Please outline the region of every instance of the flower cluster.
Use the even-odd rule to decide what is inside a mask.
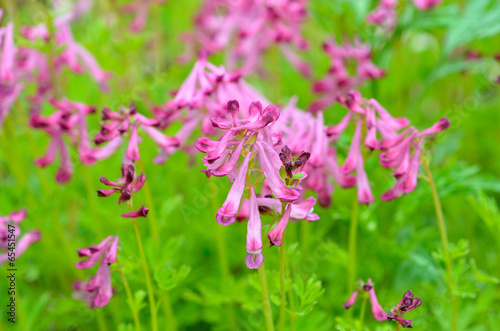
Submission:
[[[179,145],[179,140],[175,137],[171,137],[167,136],[157,129],[156,127],[160,126],[160,120],[153,118],[148,118],[137,112],[136,107],[119,107],[118,113],[107,108],[103,108],[102,113],[102,118],[104,122],[101,125],[101,129],[93,140],[98,145],[107,142],[110,146],[120,145],[123,141],[122,136],[128,133],[128,144],[126,150],[125,158],[132,161],[140,160],[139,147],[140,138],[138,132],[140,129],[147,133],[155,142],[161,151],[167,151],[171,148],[175,147]]]
[[[381,69],[374,65],[371,59],[371,49],[369,44],[364,44],[357,38],[353,44],[345,43],[342,45],[338,45],[332,40],[323,44],[323,49],[330,57],[330,66],[326,77],[314,83],[313,88],[313,92],[324,95],[322,98],[314,102],[310,107],[310,111],[315,112],[324,109],[334,102],[337,94],[346,92],[349,90],[357,87],[367,80],[382,78],[386,73]],[[349,62],[354,60],[357,63],[355,75],[350,75],[347,66]]]
[[[402,300],[395,306],[391,310],[391,311],[387,316],[388,320],[395,320],[404,328],[412,328],[411,324],[413,320],[408,320],[403,318],[405,314],[422,305],[422,301],[419,297],[415,298],[411,290],[404,293]]]
[[[378,302],[373,285],[371,279],[368,279],[367,283],[363,283],[359,284],[359,289],[355,290],[351,296],[342,306],[347,309],[354,305],[357,298],[360,292],[363,291],[364,293],[368,292],[371,306],[372,313],[375,319],[379,321],[383,321],[387,319],[387,315],[381,306]]]
[[[107,236],[100,244],[82,248],[77,251],[79,256],[87,259],[76,263],[76,267],[80,269],[87,269],[91,268],[100,262],[96,275],[89,281],[85,283],[81,281],[77,281],[72,284],[75,291],[74,297],[84,301],[92,308],[106,306],[113,294],[113,289],[111,285],[111,279],[110,264],[115,263],[117,254],[118,236]]]
[[[256,1],[250,0],[232,1],[206,0],[195,20],[197,30],[191,35],[185,35],[184,39],[189,42],[198,44],[212,54],[225,50],[229,50],[229,56],[227,60],[228,67],[232,70],[238,69],[240,73],[247,74],[258,69],[261,62],[261,54],[276,44],[282,53],[297,70],[307,76],[311,75],[309,65],[300,59],[296,53],[295,49],[303,50],[308,48],[308,43],[301,33],[301,26],[307,15],[306,5],[308,0],[286,0],[282,1],[262,0]],[[195,45],[191,45],[188,54],[192,52]]]
[[[94,163],[98,160],[104,159],[108,157],[119,147],[115,144],[109,145],[101,149],[90,148],[86,119],[87,115],[95,113],[95,107],[76,102],[65,100],[50,100],[51,105],[56,109],[52,114],[45,116],[38,114],[33,114],[30,119],[30,124],[33,128],[45,131],[50,137],[50,143],[44,156],[34,161],[37,166],[44,167],[54,162],[56,155],[59,154],[61,160],[59,168],[56,174],[56,180],[60,183],[65,183],[71,178],[73,171],[72,163],[69,154],[68,148],[63,137],[67,136],[72,144],[77,146],[78,154],[79,158],[83,164],[89,165]]]
[[[216,220],[219,224],[228,225],[245,216],[238,216],[238,212],[248,215],[247,248],[246,264],[250,268],[259,268],[264,258],[262,254],[261,223],[259,207],[266,207],[279,215],[280,219],[272,231],[267,234],[271,245],[281,245],[282,236],[291,218],[301,218],[311,220],[318,220],[317,215],[311,213],[315,200],[311,198],[300,202],[302,188],[298,184],[308,175],[302,171],[308,158],[308,153],[303,153],[296,160],[292,157],[290,149],[282,144],[282,133],[273,133],[270,128],[279,119],[280,113],[278,106],[270,105],[263,109],[260,102],[255,102],[250,105],[248,112],[249,116],[243,120],[239,118],[239,103],[234,100],[228,102],[226,110],[231,116],[231,121],[220,118],[212,118],[213,125],[225,131],[220,141],[214,141],[206,137],[199,138],[195,146],[206,155],[202,159],[206,167],[206,176],[227,176],[233,184],[223,205],[217,212]],[[241,208],[242,198],[246,188],[248,188],[250,198],[246,208]],[[252,183],[252,172],[256,172],[260,175]],[[255,191],[261,185],[260,202]],[[238,168],[240,156],[244,159]]]
[[[130,163],[123,163],[121,170],[122,174],[120,178],[115,181],[111,181],[102,176],[100,177],[100,181],[107,186],[111,186],[111,189],[102,189],[97,191],[98,197],[107,197],[117,193],[121,194],[118,200],[119,205],[123,201],[131,203],[132,194],[138,192],[144,184],[146,180],[146,176],[142,173],[136,177],[134,164]],[[146,217],[149,211],[150,210],[143,206],[138,210],[123,214],[120,216],[129,218],[140,217]]]
[[[8,253],[15,251],[15,257],[17,258],[30,246],[40,240],[41,236],[40,232],[36,230],[26,233],[19,241],[18,239],[21,233],[19,229],[19,225],[25,218],[27,214],[26,209],[21,209],[23,210],[11,212],[8,216],[0,216],[0,265],[9,261],[9,256],[13,255]]]
[[[396,25],[397,21],[397,17],[395,8],[397,4],[398,0],[380,0],[376,8],[367,15],[366,21],[372,23],[381,27],[388,32],[393,31]],[[420,10],[428,10],[433,8],[439,5],[443,0],[413,0],[414,5]]]

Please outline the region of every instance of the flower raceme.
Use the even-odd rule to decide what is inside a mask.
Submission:
[[[390,320],[395,320],[404,328],[412,328],[411,324],[413,320],[407,320],[403,318],[405,314],[418,307],[422,305],[422,301],[419,297],[415,298],[411,290],[404,293],[402,300],[395,306],[391,310],[391,312],[386,316]]]
[[[82,163],[89,165],[111,156],[118,146],[115,144],[111,144],[103,148],[98,149],[90,147],[86,119],[88,115],[95,113],[95,107],[86,105],[82,103],[65,100],[50,100],[51,105],[56,109],[53,113],[47,116],[43,116],[39,114],[33,114],[30,119],[30,123],[31,127],[45,131],[50,137],[50,143],[44,156],[34,161],[37,166],[44,167],[54,162],[56,155],[60,154],[60,166],[56,174],[56,180],[60,183],[66,183],[71,177],[73,172],[73,168],[68,149],[64,138],[66,135],[69,139],[77,144],[78,155]]]
[[[273,230],[267,235],[272,245],[281,245],[281,240],[290,218],[313,221],[320,218],[312,210],[316,200],[311,197],[302,201],[301,196],[303,189],[299,184],[308,175],[302,170],[309,157],[309,153],[303,152],[297,158],[293,158],[290,149],[282,143],[282,133],[272,131],[271,127],[275,124],[281,114],[279,108],[271,104],[264,109],[259,101],[251,103],[248,110],[248,117],[240,119],[239,103],[235,100],[230,100],[226,107],[227,116],[223,118],[211,118],[213,125],[225,132],[218,142],[202,136],[195,145],[205,155],[202,160],[208,170],[204,170],[207,176],[227,176],[233,184],[223,205],[217,212],[216,219],[219,224],[228,225],[239,219],[249,218],[247,225],[247,254],[244,260],[249,268],[259,268],[263,261],[261,232],[262,228],[260,214],[272,209],[281,219]],[[245,191],[249,192],[249,200],[242,199]],[[255,191],[260,187],[260,197]],[[244,161],[238,162],[242,156]]]
[[[111,181],[102,176],[101,175],[100,180],[104,185],[112,187],[111,189],[102,189],[97,191],[97,195],[100,197],[107,197],[112,195],[115,193],[119,193],[118,204],[124,201],[128,203],[132,199],[132,194],[138,192],[143,186],[146,180],[146,176],[142,173],[138,176],[136,176],[134,165],[130,162],[128,163],[123,163],[121,170],[122,176],[115,181]],[[140,210],[134,212],[123,214],[122,217],[146,217],[149,210],[143,206],[142,206]]]
[[[194,44],[198,44],[212,54],[227,50],[228,55],[227,62],[230,70],[237,70],[244,75],[260,69],[262,55],[273,46],[277,47],[288,61],[301,73],[306,76],[310,76],[310,66],[296,54],[296,49],[303,50],[308,48],[308,43],[301,33],[301,26],[307,16],[307,0],[289,0],[279,1],[265,0],[261,1],[245,0],[232,2],[213,0],[205,0],[195,20],[197,29],[191,34],[183,36],[188,45],[187,55],[183,56],[184,61],[190,57]]]
[[[373,285],[371,279],[368,279],[367,283],[361,285],[359,289],[355,290],[351,296],[342,306],[347,309],[354,305],[357,298],[361,291],[365,293],[368,292],[372,313],[375,319],[379,321],[383,321],[387,319],[387,315],[381,306],[378,302]]]
[[[128,142],[125,157],[130,160],[135,161],[140,159],[139,149],[138,145],[140,141],[139,133],[139,129],[145,131],[155,142],[158,146],[160,150],[165,150],[179,145],[179,140],[175,137],[168,137],[155,127],[160,126],[160,120],[153,118],[148,118],[138,112],[135,107],[126,108],[120,106],[118,113],[107,108],[103,108],[102,115],[103,122],[101,125],[101,129],[93,140],[98,145],[108,141],[108,145],[114,146],[122,143],[122,135],[128,132]]]
[[[27,248],[40,240],[41,236],[40,232],[36,230],[26,233],[19,241],[18,239],[21,233],[18,225],[26,218],[27,214],[26,208],[21,210],[12,212],[6,216],[0,216],[0,265],[9,261],[9,252],[15,252],[15,257],[17,258],[26,251]]]
[[[371,59],[371,52],[370,45],[362,43],[358,38],[351,44],[346,42],[342,45],[337,45],[333,40],[323,43],[323,50],[330,56],[330,67],[327,75],[323,78],[315,82],[313,86],[313,92],[324,96],[312,104],[309,110],[314,113],[327,107],[336,101],[336,95],[339,93],[344,93],[359,86],[364,82],[368,80],[382,78],[386,73],[374,64]],[[355,74],[352,75],[348,73],[347,65],[350,60],[355,60],[357,64]]]
[[[328,127],[325,132],[334,143],[346,129],[350,122],[354,122],[356,126],[347,158],[339,170],[343,174],[348,175],[356,169],[356,184],[358,188],[358,200],[362,203],[369,203],[374,201],[368,179],[363,165],[364,161],[361,146],[366,147],[369,151],[380,150],[379,158],[381,166],[393,170],[393,176],[397,179],[394,187],[382,194],[381,199],[388,201],[399,197],[414,190],[417,184],[417,179],[424,139],[448,128],[450,123],[447,118],[442,118],[428,129],[421,131],[410,125],[409,119],[403,118],[395,118],[374,99],[365,100],[358,91],[353,90],[348,92],[346,96],[340,95],[336,98],[348,111],[347,115],[336,125]]]
[[[90,308],[98,307],[102,307],[108,304],[112,296],[114,291],[111,284],[111,280],[110,265],[116,261],[118,240],[118,236],[107,236],[100,244],[82,248],[77,251],[79,256],[87,259],[76,263],[76,267],[80,269],[87,269],[91,268],[100,262],[96,275],[89,281],[85,283],[81,281],[77,281],[73,283],[73,289],[75,290],[74,297],[83,300],[88,304]]]

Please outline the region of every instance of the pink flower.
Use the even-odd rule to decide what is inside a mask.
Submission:
[[[77,250],[79,257],[85,257],[87,260],[77,262],[76,267],[80,269],[87,269],[92,267],[100,261],[100,264],[96,274],[89,282],[85,283],[77,281],[72,285],[75,292],[74,297],[86,301],[90,308],[98,307],[102,307],[108,304],[113,294],[109,265],[115,262],[116,258],[118,241],[118,237],[109,236],[99,244]]]
[[[421,10],[427,10],[435,7],[439,5],[442,1],[443,0],[413,0],[414,3],[417,8]]]
[[[355,290],[351,296],[342,306],[347,309],[348,309],[355,304],[356,299],[359,293],[359,290]]]
[[[262,248],[261,227],[261,221],[255,193],[254,188],[250,187],[249,215],[249,220],[247,224],[247,241],[246,248],[248,253],[245,258],[245,261],[248,268],[253,269],[258,269],[261,265],[263,263],[264,257],[261,252]]]
[[[379,321],[383,321],[387,319],[387,315],[383,309],[378,302],[373,286],[371,279],[370,280],[369,278],[367,283],[370,287],[369,292],[369,296],[371,307],[372,313],[375,319]]]
[[[6,216],[0,216],[0,264],[3,264],[9,261],[9,252],[11,252],[12,248],[15,248],[15,255],[17,259],[26,251],[28,247],[40,240],[41,236],[40,232],[36,230],[27,233],[21,237],[21,232],[18,225],[23,221],[27,214],[26,209],[23,209],[19,211],[14,211]]]
[[[382,308],[378,302],[373,286],[371,279],[368,279],[367,283],[363,285],[360,289],[354,291],[350,298],[345,302],[342,306],[348,309],[353,306],[360,291],[368,292],[372,313],[375,319],[379,321],[383,321],[387,319],[387,315]]]
[[[241,200],[245,187],[245,180],[248,169],[249,163],[253,153],[248,153],[245,157],[239,169],[236,177],[225,201],[222,206],[217,212],[216,218],[218,223],[222,225],[228,225],[232,223],[236,220],[235,216],[238,212]]]
[[[121,204],[122,201],[129,201],[134,193],[138,192],[142,187],[146,180],[146,176],[142,173],[136,177],[134,165],[131,163],[123,163],[121,169],[122,174],[120,178],[115,181],[111,181],[107,179],[103,176],[100,177],[100,180],[104,185],[113,187],[110,189],[102,189],[97,191],[98,197],[106,197],[110,196],[115,193],[120,193],[120,196],[118,200],[118,204]],[[145,213],[147,214],[147,210]]]
[[[140,209],[135,211],[133,211],[126,213],[122,214],[121,217],[129,218],[146,217],[149,211],[150,210],[143,205],[142,205]]]
[[[282,237],[285,230],[288,224],[290,218],[291,212],[292,207],[291,204],[288,204],[285,209],[285,211],[282,216],[278,223],[273,230],[269,232],[268,237],[272,246],[274,245],[281,246]]]

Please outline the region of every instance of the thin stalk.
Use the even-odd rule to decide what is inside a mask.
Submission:
[[[170,298],[168,292],[165,292],[165,294],[163,297],[164,304],[163,306],[167,321],[168,329],[169,331],[173,331],[177,330],[177,327],[175,317],[170,300]]]
[[[357,237],[358,217],[359,211],[358,202],[355,196],[353,202],[350,223],[349,235],[348,248],[348,254],[349,258],[348,263],[348,291],[349,293],[353,292],[354,285],[356,276],[356,247]]]
[[[227,286],[226,289],[233,293],[232,289],[233,281],[231,276],[227,254],[226,240],[225,239],[223,226],[217,224],[216,231],[216,244],[217,252],[221,275],[222,275],[223,283]],[[212,210],[218,210],[218,205],[217,194],[218,190],[216,186],[213,177],[209,181],[211,196]],[[232,303],[227,304],[229,322],[233,331],[238,329],[235,310]]]
[[[283,235],[282,240],[280,247],[279,257],[280,279],[280,289],[281,295],[280,304],[279,327],[280,331],[285,331],[285,317],[286,299],[285,276],[285,252],[286,248],[285,247],[284,237]]]
[[[102,311],[101,310],[97,310],[95,311],[97,323],[99,331],[107,331],[107,328],[106,323],[102,315]]]
[[[398,322],[396,330],[397,331],[399,330],[399,326],[400,326]]]
[[[290,308],[290,312],[289,317],[290,315],[290,321],[291,331],[295,331],[296,330],[295,317],[295,313],[293,297],[293,293],[292,286],[289,286],[288,289],[289,304]],[[286,278],[291,282],[290,270],[288,258],[287,257],[285,253],[285,262]]]
[[[359,319],[360,323],[360,327],[359,330],[361,331],[363,330],[364,322],[365,311],[366,309],[367,297],[368,296],[364,295],[361,307]]]
[[[267,282],[265,272],[264,262],[258,270],[261,286],[264,313],[266,321],[267,331],[274,331],[274,327],[272,314],[268,291]]]
[[[118,258],[116,260],[118,268],[127,296],[130,304],[130,308],[131,308],[134,320],[135,327],[137,331],[141,331],[141,327],[139,318],[137,310],[133,296],[128,283],[123,272],[119,263]]]
[[[148,222],[150,229],[151,235],[155,244],[158,243],[159,232],[157,227],[158,225],[156,217],[156,210],[154,207],[152,196],[149,184],[147,179],[143,186],[144,192],[145,190],[146,201],[150,210],[148,214],[149,221]],[[139,171],[145,174],[145,170],[141,159],[136,161]]]
[[[438,222],[445,261],[445,265],[447,273],[447,280],[450,291],[451,298],[452,314],[452,330],[456,331],[458,326],[458,304],[456,295],[454,293],[455,288],[453,280],[452,263],[451,257],[449,253],[448,244],[447,232],[443,213],[439,197],[433,177],[429,167],[425,159],[422,163],[425,170],[427,174],[427,178],[430,186],[433,198],[436,215]]]
[[[154,293],[150,276],[149,268],[147,262],[145,255],[141,238],[136,218],[132,218],[135,233],[140,253],[142,266],[145,276],[149,302],[152,322],[152,330],[154,331],[158,330],[157,325],[157,314],[155,301],[154,297]],[[132,207],[129,203],[129,210],[132,211]]]

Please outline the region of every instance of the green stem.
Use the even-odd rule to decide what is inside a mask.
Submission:
[[[398,322],[396,330],[397,331],[399,330],[399,326],[400,326]]]
[[[232,286],[233,288],[233,283],[229,267],[227,252],[226,242],[224,234],[225,229],[224,226],[217,225],[216,234],[216,244],[217,252],[221,275],[227,290],[231,293],[233,293]],[[211,194],[212,210],[218,210],[218,205],[217,194],[218,190],[215,184],[215,178],[210,178],[209,182]],[[232,303],[229,303],[227,306],[229,322],[232,330],[237,330],[238,328],[235,311]]]
[[[163,297],[164,305],[163,305],[165,316],[166,314],[167,323],[168,327],[166,328],[170,331],[174,331],[177,330],[177,326],[170,299],[168,292],[165,292],[164,296]]]
[[[131,308],[134,320],[135,327],[137,331],[141,331],[141,327],[139,318],[137,310],[134,299],[127,281],[119,263],[118,258],[116,259],[117,267],[119,272],[126,292],[129,302],[130,308]]]
[[[358,220],[358,215],[359,211],[358,202],[355,196],[354,198],[351,215],[350,224],[349,234],[348,249],[348,254],[349,258],[348,263],[348,291],[349,293],[353,292],[356,275],[356,248]]]
[[[447,232],[442,208],[439,197],[433,177],[429,167],[425,159],[422,163],[427,175],[433,198],[436,215],[438,222],[445,261],[445,265],[447,273],[447,280],[450,291],[451,304],[452,312],[452,330],[456,331],[458,326],[458,305],[457,298],[454,292],[454,285],[452,267],[452,260],[449,251],[448,247],[448,243]]]
[[[285,331],[285,315],[286,299],[285,276],[285,249],[284,235],[282,238],[279,255],[280,280],[280,289],[281,295],[280,304],[279,327],[280,331]]]
[[[258,270],[261,286],[264,313],[266,321],[267,331],[274,331],[274,327],[272,314],[268,291],[267,282],[265,272],[264,262]]]
[[[296,330],[295,317],[295,313],[293,297],[293,293],[292,286],[288,286],[288,293],[290,309],[290,315],[289,313],[290,320],[291,330],[294,331]],[[289,262],[287,257],[285,253],[285,262],[286,278],[290,283],[291,285],[291,280]]]
[[[149,268],[147,262],[145,255],[141,238],[136,218],[132,218],[135,233],[140,253],[142,267],[145,275],[146,284],[148,293],[152,323],[152,330],[154,331],[158,330],[157,325],[157,314],[155,301],[154,297],[154,293],[150,276]],[[129,205],[130,211],[132,211],[132,207],[130,203]]]
[[[150,227],[150,231],[153,238],[153,242],[158,243],[158,239],[159,233],[157,226],[158,225],[157,220],[155,216],[156,212],[156,208],[154,206],[151,192],[149,184],[147,179],[143,186],[144,191],[146,196],[146,201],[150,210],[148,214],[148,219],[149,219],[148,223]],[[136,162],[140,172],[145,174],[145,169],[142,160],[137,160]]]
[[[361,307],[360,314],[359,318],[360,326],[359,330],[361,331],[363,330],[364,322],[365,311],[366,309],[367,297],[368,296],[364,295]]]
[[[102,311],[101,310],[97,310],[95,311],[97,323],[99,331],[107,331],[107,328],[106,323],[102,315]]]

